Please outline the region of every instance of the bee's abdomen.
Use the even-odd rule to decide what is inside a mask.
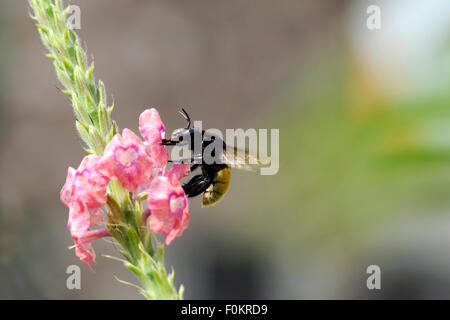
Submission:
[[[213,205],[221,200],[227,191],[229,187],[231,179],[231,168],[227,167],[219,171],[218,171],[209,188],[203,193],[202,206],[205,207]]]

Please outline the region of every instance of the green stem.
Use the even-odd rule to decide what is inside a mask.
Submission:
[[[106,145],[118,131],[117,124],[110,118],[114,106],[107,106],[105,85],[100,81],[95,82],[93,72],[94,66],[93,61],[89,66],[86,51],[82,48],[78,35],[69,27],[68,20],[69,7],[63,9],[62,0],[28,0],[32,10],[31,18],[35,21],[43,43],[49,51],[48,57],[53,61],[57,76],[64,88],[63,92],[70,98],[76,118],[76,127],[81,137],[87,146],[86,152],[101,155]],[[112,236],[119,242],[123,250],[119,252],[126,258],[125,266],[134,273],[144,287],[139,291],[149,299],[182,299],[183,287],[177,292],[173,284],[174,273],[167,274],[164,267],[163,258],[164,247],[156,244],[157,250],[153,247],[151,232],[141,222],[141,206],[133,204],[134,199],[130,199],[128,192],[118,181],[112,181],[108,187],[108,203],[109,210],[107,227]]]
[[[107,107],[105,86],[102,81],[95,82],[93,73],[94,63],[88,64],[87,55],[81,44],[78,36],[69,26],[68,21],[69,7],[63,9],[61,0],[28,0],[33,11],[31,17],[35,21],[43,43],[49,51],[47,55],[53,62],[59,80],[64,87],[63,92],[71,99],[76,119],[76,127],[81,137],[87,145],[89,153],[101,154],[107,143],[118,130],[116,124],[111,118],[113,106]]]

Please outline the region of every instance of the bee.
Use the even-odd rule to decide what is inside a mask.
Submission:
[[[182,145],[190,144],[189,149],[193,154],[193,158],[179,161],[194,163],[191,167],[191,173],[197,169],[201,169],[201,173],[194,176],[186,183],[182,185],[185,192],[188,197],[195,197],[202,194],[202,207],[206,207],[214,205],[222,199],[228,190],[231,180],[232,168],[251,171],[254,171],[262,165],[256,156],[252,155],[246,150],[241,150],[235,147],[231,151],[227,150],[227,146],[223,140],[215,136],[210,135],[204,130],[201,131],[196,128],[191,128],[191,120],[186,110],[182,108],[180,112],[187,122],[187,127],[176,129],[173,133],[170,139],[163,139],[162,144],[167,146]],[[206,163],[203,158],[204,149],[213,142],[218,143],[222,143],[223,147],[220,155],[216,156],[213,151],[212,156],[221,160],[210,164]],[[201,147],[198,151],[194,149],[195,136],[201,134]],[[217,142],[216,139],[222,140]]]

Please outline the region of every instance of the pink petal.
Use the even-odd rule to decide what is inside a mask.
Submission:
[[[176,166],[175,169],[167,171],[164,176],[158,176],[154,178],[148,190],[148,209],[152,212],[148,220],[150,229],[156,233],[166,235],[166,244],[170,244],[176,236],[180,236],[187,227],[189,218],[188,209],[188,203],[186,195],[176,175],[181,176],[185,173],[185,166]]]
[[[149,154],[152,158],[156,167],[166,167],[168,162],[168,152],[165,146],[161,145],[162,140],[165,136],[165,127],[163,123],[157,110],[153,108],[145,110],[140,116],[139,119],[139,129],[142,136],[146,140],[148,145],[147,148]]]
[[[128,129],[124,129],[122,135],[116,134],[106,147],[103,155],[99,163],[99,170],[111,178],[119,180],[125,188],[132,192],[136,191],[140,185],[147,183],[152,173],[153,163],[147,152],[146,147],[142,141],[131,131]]]

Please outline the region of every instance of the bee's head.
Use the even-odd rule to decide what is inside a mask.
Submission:
[[[177,141],[178,146],[179,145],[183,145],[189,142],[188,141],[192,134],[193,136],[194,128],[191,128],[191,121],[189,116],[185,109],[182,108],[180,112],[181,115],[186,119],[187,123],[187,127],[174,130],[171,136],[171,140],[173,141]]]
[[[176,141],[182,142],[182,141],[187,139],[187,136],[191,136],[190,135],[192,129],[188,128],[180,128],[175,130],[174,130],[171,136],[171,140]]]

